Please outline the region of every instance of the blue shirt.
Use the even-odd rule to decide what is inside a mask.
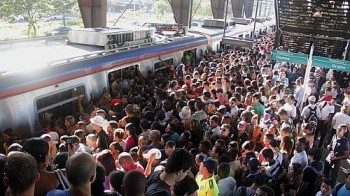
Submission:
[[[71,196],[70,192],[67,190],[61,190],[55,189],[50,191],[45,195],[48,196]]]

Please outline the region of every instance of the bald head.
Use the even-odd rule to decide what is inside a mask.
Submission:
[[[67,175],[69,182],[73,185],[71,186],[77,187],[85,185],[85,184],[90,182],[92,183],[94,179],[96,171],[96,164],[91,155],[86,153],[80,152],[82,153],[77,153],[72,156],[68,158],[66,165]]]

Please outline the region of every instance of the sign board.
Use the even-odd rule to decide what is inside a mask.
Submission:
[[[335,70],[342,71],[350,72],[350,61],[338,60],[324,57],[314,56],[313,55],[312,62],[312,66],[314,66],[331,69]],[[309,56],[305,54],[293,53],[284,51],[280,51],[274,50],[273,53],[272,60],[274,60],[282,62],[287,62],[301,64],[307,64],[308,57]]]
[[[309,56],[305,54],[293,53],[289,52],[281,51],[274,50],[273,53],[272,60],[276,60],[277,61],[293,63],[302,64],[307,64],[308,57]]]
[[[312,65],[314,66],[331,69],[341,71],[345,71],[349,72],[350,70],[350,61],[339,60],[322,57],[316,56],[314,56],[313,59]]]

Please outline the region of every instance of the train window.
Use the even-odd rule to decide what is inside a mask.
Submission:
[[[173,65],[174,59],[172,58],[164,60],[163,59],[163,63],[160,61],[154,64],[154,70],[155,72],[161,69],[162,69],[167,65]]]
[[[114,96],[116,95],[119,87],[118,87],[121,81],[125,78],[127,78],[126,79],[139,77],[141,75],[138,65],[134,65],[125,68],[112,71],[108,73],[108,78],[109,90],[112,94]]]
[[[36,100],[36,105],[37,111],[39,118],[41,121],[45,113],[48,113],[57,115],[57,117],[64,117],[68,115],[73,114],[77,111],[78,111],[76,100],[80,97],[84,96],[86,94],[85,87],[83,86],[79,86],[72,88],[52,94],[48,95],[49,96],[42,97]]]

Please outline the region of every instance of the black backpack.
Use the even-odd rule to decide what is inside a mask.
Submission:
[[[313,130],[311,131],[313,132],[315,131],[317,126],[318,120],[316,113],[317,109],[316,105],[314,108],[312,108],[309,106],[308,105],[309,111],[309,115],[305,120],[305,122],[311,124]]]

